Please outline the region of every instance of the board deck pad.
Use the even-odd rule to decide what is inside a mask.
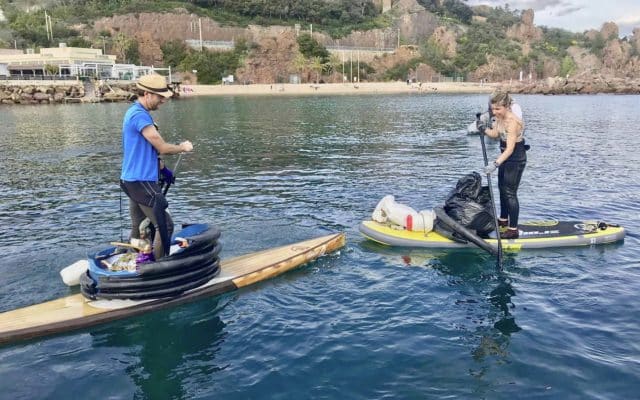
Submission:
[[[74,330],[153,311],[232,291],[276,276],[337,250],[345,245],[345,236],[342,232],[288,245],[249,254],[221,261],[221,273],[204,285],[175,297],[137,301],[129,300],[90,300],[79,294],[72,295],[38,304],[0,313],[0,345],[13,342]]]
[[[581,235],[593,233],[598,231],[598,221],[558,221],[550,220],[548,221],[527,221],[518,225],[518,229],[520,233],[520,238],[524,239],[529,238],[543,238],[563,236]]]

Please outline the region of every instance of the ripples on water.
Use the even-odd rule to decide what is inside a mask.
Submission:
[[[624,224],[630,232],[624,244],[590,248],[532,251],[506,257],[504,272],[496,272],[494,259],[476,251],[389,249],[361,239],[356,228],[386,193],[419,210],[440,204],[459,177],[482,166],[479,137],[466,135],[465,127],[486,103],[486,95],[430,95],[418,96],[200,98],[168,103],[156,114],[162,135],[169,141],[192,140],[197,151],[181,159],[177,180],[168,197],[176,222],[211,221],[222,226],[225,258],[336,231],[348,233],[348,247],[304,268],[232,294],[83,331],[0,349],[0,398],[66,398],[79,391],[91,398],[388,398],[633,398],[640,387],[638,236],[639,102],[638,96],[519,96],[527,121],[527,136],[532,148],[520,193],[522,218],[599,218]],[[121,217],[119,192],[120,126],[126,104],[0,107],[0,169],[5,177],[0,197],[0,232],[4,257],[1,263],[0,310],[7,310],[65,295],[70,291],[59,282],[58,270],[83,256],[87,248],[126,235],[127,216]]]

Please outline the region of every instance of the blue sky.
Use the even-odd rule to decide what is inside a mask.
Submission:
[[[614,22],[619,26],[620,36],[631,35],[634,27],[640,28],[640,0],[611,0],[607,1],[589,0],[514,0],[510,1],[498,0],[467,0],[466,3],[471,6],[482,4],[486,4],[494,7],[499,6],[504,7],[507,3],[510,9],[516,9],[520,10],[533,9],[535,13],[534,24],[538,26],[544,25],[549,27],[560,28],[575,32],[581,32],[591,29],[599,30],[605,22]]]

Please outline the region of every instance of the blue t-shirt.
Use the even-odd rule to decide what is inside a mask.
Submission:
[[[150,114],[137,100],[127,111],[124,117],[122,130],[123,154],[121,180],[130,182],[137,181],[145,181],[158,182],[158,153],[151,143],[146,140],[141,131],[146,127],[153,124],[153,120]]]

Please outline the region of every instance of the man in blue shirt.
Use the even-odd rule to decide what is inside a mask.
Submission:
[[[157,109],[174,93],[168,88],[165,77],[157,74],[150,74],[140,78],[136,85],[138,99],[127,111],[124,117],[122,130],[123,150],[122,172],[120,179],[120,186],[129,198],[129,208],[132,221],[131,238],[140,238],[139,224],[148,217],[156,231],[153,247],[153,253],[156,260],[164,256],[168,255],[171,235],[173,231],[173,223],[169,214],[165,211],[168,205],[158,183],[159,165],[158,158],[159,154],[175,154],[192,151],[194,145],[189,141],[185,141],[177,145],[165,142],[159,133],[149,112]]]

